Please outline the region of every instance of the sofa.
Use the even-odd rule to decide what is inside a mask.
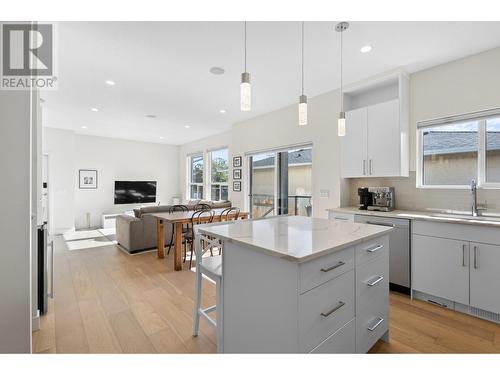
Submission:
[[[128,215],[124,214],[116,217],[116,238],[119,245],[130,254],[157,248],[157,220],[152,214],[161,212],[164,213],[169,211],[172,205],[163,205],[161,206],[150,206],[134,209],[134,215]],[[231,201],[220,201],[192,200],[185,204],[190,210],[194,210],[194,208],[197,204],[204,203],[210,205],[213,209],[220,208],[226,208],[231,207]],[[172,236],[172,225],[165,225],[165,244],[169,246]]]

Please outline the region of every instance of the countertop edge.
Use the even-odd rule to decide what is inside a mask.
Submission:
[[[380,232],[367,235],[360,239],[356,239],[346,243],[330,248],[322,249],[312,254],[298,258],[291,255],[286,255],[270,249],[241,241],[236,238],[215,234],[207,230],[200,228],[197,230],[201,233],[212,236],[216,236],[230,242],[246,247],[251,248],[259,252],[298,264],[303,263],[334,253],[359,244],[387,234],[394,229],[389,227],[384,227]]]

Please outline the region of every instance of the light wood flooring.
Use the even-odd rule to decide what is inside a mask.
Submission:
[[[202,319],[200,336],[192,338],[191,329],[194,288],[194,273],[188,270],[186,262],[184,271],[174,272],[172,253],[163,260],[157,259],[154,251],[131,256],[124,253],[115,246],[109,246],[84,250],[68,251],[61,237],[56,237],[55,242],[55,299],[50,302],[48,314],[42,317],[40,330],[33,333],[33,353],[216,353],[216,331]],[[495,324],[419,301],[412,301],[404,295],[390,293],[390,343],[379,342],[372,348],[371,353],[500,353],[500,325]],[[215,286],[204,279],[203,284],[203,295],[204,307],[215,303]]]

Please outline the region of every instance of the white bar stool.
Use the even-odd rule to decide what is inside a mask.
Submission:
[[[216,238],[212,238],[200,233],[195,230],[194,246],[196,258],[195,302],[194,307],[193,336],[198,336],[199,330],[199,325],[200,317],[206,318],[209,323],[216,327],[217,333],[217,349],[219,353],[223,353],[222,318],[222,284],[223,280],[222,273],[222,255],[203,258],[203,255],[212,248],[216,247],[220,248],[222,245],[220,240]],[[203,309],[201,306],[202,284],[203,275],[216,282],[216,305]],[[216,321],[207,314],[214,311],[216,311]]]

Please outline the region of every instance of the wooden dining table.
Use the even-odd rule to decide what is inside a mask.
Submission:
[[[165,258],[165,223],[174,224],[174,270],[178,271],[182,270],[182,243],[183,225],[191,223],[192,214],[196,211],[178,211],[170,213],[152,213],[151,215],[155,217],[157,221],[157,254],[158,258]],[[211,219],[210,211],[201,214],[199,220],[197,217],[197,222],[202,223],[206,223]],[[219,209],[212,209],[215,213],[213,220],[215,222],[219,222],[221,214],[225,209],[221,208]],[[247,219],[249,216],[249,212],[240,212],[237,219]],[[231,212],[227,215],[227,220],[234,220],[236,217],[236,212]],[[224,220],[226,217],[224,214]]]

